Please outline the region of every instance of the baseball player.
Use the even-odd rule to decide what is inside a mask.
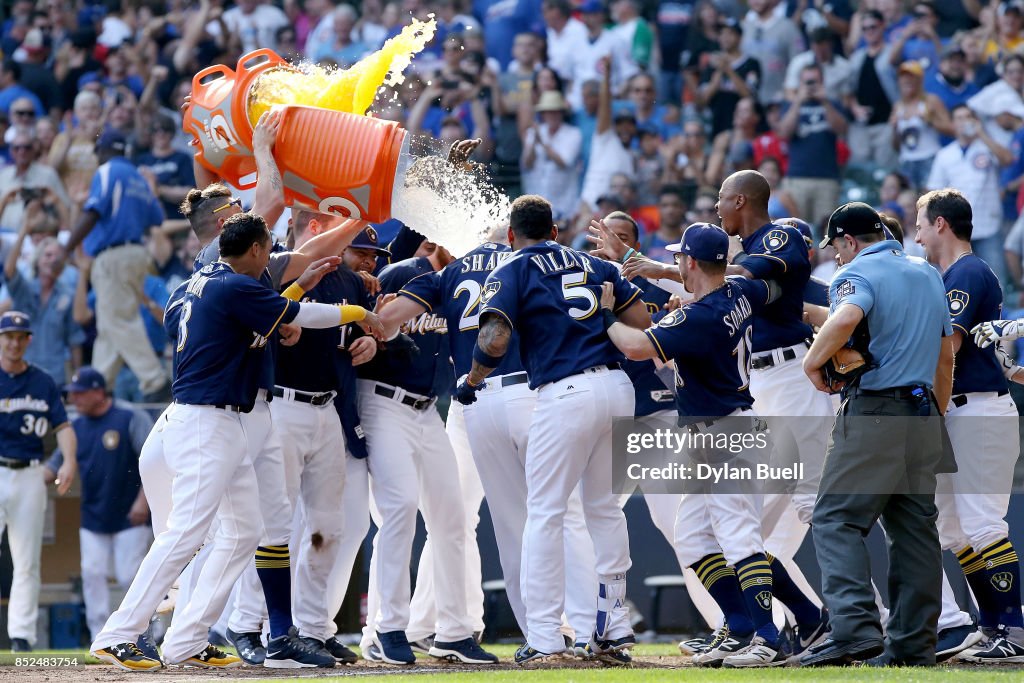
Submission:
[[[527,387],[528,379],[519,359],[518,344],[514,341],[497,374],[490,377],[488,390],[482,391],[478,401],[466,407],[456,401],[450,406],[446,429],[459,462],[460,481],[475,477],[480,492],[470,497],[463,487],[469,523],[475,532],[480,502],[486,492],[506,585],[506,594],[520,628],[525,632],[526,622],[519,584],[523,530],[526,520],[525,456],[530,418],[537,395]],[[447,322],[450,350],[456,374],[468,374],[479,328],[479,303],[486,277],[513,254],[506,245],[485,243],[436,273],[428,273],[410,280],[399,292],[399,297],[381,310],[381,318],[387,334],[401,323],[426,311],[443,315]],[[574,492],[569,502],[566,518],[566,618],[573,633],[573,653],[586,658],[587,641],[595,626],[593,595],[597,592],[593,545],[586,528],[579,496]],[[467,601],[479,590],[480,559],[474,532],[467,538],[467,578],[475,570],[476,587],[467,587]],[[413,615],[424,574],[418,574],[413,603]]]
[[[250,494],[258,484],[249,453],[247,429],[238,415],[252,411],[260,388],[260,358],[249,349],[264,346],[279,324],[290,322],[313,328],[330,328],[354,319],[379,330],[379,320],[363,308],[296,302],[306,288],[311,288],[337,262],[329,259],[314,263],[283,298],[257,281],[268,265],[272,239],[262,218],[245,213],[226,220],[220,242],[222,261],[205,268],[188,282],[186,294],[165,317],[165,326],[177,325],[175,409],[168,417],[164,435],[165,457],[174,474],[171,510],[165,531],[157,538],[121,604],[90,647],[97,658],[128,670],[154,670],[163,663],[143,655],[134,641],[183,568],[204,540],[215,516],[220,524],[191,600],[179,612],[164,641],[163,656],[170,662],[210,668],[237,666],[241,660],[208,644],[207,630],[225,605],[230,589],[258,544],[260,533],[258,500]],[[284,660],[299,656],[297,640],[286,635],[270,641],[267,658],[277,654]]]
[[[88,366],[79,369],[65,388],[79,415],[72,423],[80,447],[77,456],[82,482],[80,542],[82,571],[82,591],[90,634],[97,635],[111,612],[108,581],[110,565],[114,566],[114,575],[121,590],[126,590],[138,569],[153,537],[149,521],[149,510],[138,472],[138,460],[142,445],[154,422],[145,411],[113,400],[107,389],[103,374]],[[48,474],[56,472],[63,461],[63,453],[58,449],[47,464]]]
[[[640,360],[655,358],[675,363],[679,415],[691,416],[689,430],[712,433],[731,429],[725,422],[714,428],[714,422],[725,416],[735,417],[751,412],[753,401],[749,391],[749,363],[753,316],[778,296],[777,287],[764,281],[725,276],[729,239],[723,229],[709,224],[693,224],[685,230],[682,242],[666,248],[679,255],[679,275],[696,299],[667,315],[659,324],[645,331],[633,330],[606,314],[609,339],[630,358]],[[694,662],[703,665],[721,664],[727,667],[779,666],[787,662],[782,640],[772,620],[772,570],[764,552],[756,492],[731,491],[727,497],[720,492],[684,496],[676,526],[675,543],[682,562],[694,569],[725,612],[727,622],[707,649],[694,657]],[[615,301],[607,284],[601,303],[609,310]],[[697,416],[708,416],[703,422]]]
[[[1005,521],[1014,467],[1020,454],[1016,407],[1008,392],[1008,384],[994,347],[984,338],[977,341],[968,332],[983,322],[999,318],[1002,296],[997,276],[971,249],[972,208],[966,197],[954,189],[932,191],[919,198],[916,241],[924,247],[929,261],[942,270],[953,331],[952,341],[955,354],[952,397],[944,419],[959,467],[956,473],[939,475],[936,488],[937,524],[942,548],[956,554],[979,607],[979,630],[960,642],[961,659],[976,662],[1024,662],[1024,617],[1021,610],[1020,567]]]
[[[489,374],[501,365],[513,329],[519,333],[520,351],[531,388],[538,389],[526,457],[528,516],[524,533],[521,590],[526,609],[527,641],[516,653],[517,664],[562,654],[566,648],[559,630],[564,601],[564,517],[569,494],[579,485],[587,523],[594,542],[599,585],[596,628],[589,644],[593,652],[608,662],[629,663],[628,650],[635,642],[625,598],[627,571],[630,565],[625,519],[611,488],[611,425],[613,416],[632,416],[634,408],[633,388],[627,375],[620,369],[621,354],[607,341],[597,310],[600,283],[615,282],[616,307],[626,322],[638,327],[648,325],[650,316],[640,298],[640,290],[623,279],[615,267],[595,257],[556,244],[550,203],[539,196],[527,195],[516,199],[511,208],[509,242],[517,253],[489,275],[481,295],[481,327],[470,373],[458,385],[456,396],[463,403],[472,402]],[[567,415],[573,416],[577,431],[569,439],[563,429]]]
[[[418,355],[385,347],[370,363],[359,366],[359,414],[367,439],[372,492],[381,520],[370,565],[380,603],[378,612],[368,600],[368,622],[364,631],[365,651],[374,645],[376,655],[387,664],[414,664],[415,656],[408,641],[410,589],[409,567],[417,510],[421,509],[434,550],[434,585],[437,609],[436,637],[429,653],[435,656],[453,658],[468,664],[491,664],[498,660],[476,644],[466,602],[465,571],[466,515],[457,473],[455,455],[434,404],[438,393],[452,384],[445,319],[433,313],[424,313],[403,327],[419,349]],[[427,257],[412,258],[391,265],[380,272],[381,295],[395,294],[415,276],[439,270],[452,260],[450,253],[437,245]]]
[[[30,652],[35,641],[40,583],[40,558],[47,497],[43,474],[43,438],[52,430],[65,457],[55,481],[59,495],[64,495],[70,489],[77,470],[77,442],[74,431],[70,428],[57,386],[47,373],[23,359],[31,340],[31,321],[25,313],[10,311],[0,316],[0,453],[0,534],[6,526],[12,556],[13,574],[8,611],[8,629],[12,652]]]

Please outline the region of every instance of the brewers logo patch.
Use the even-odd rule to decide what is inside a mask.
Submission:
[[[670,312],[659,321],[658,326],[661,327],[672,327],[680,324],[685,321],[686,317],[685,311],[681,308]]]
[[[500,290],[501,284],[499,281],[492,281],[485,286],[481,295],[480,300],[481,306],[486,305],[493,296]]]
[[[113,451],[118,447],[120,440],[120,434],[115,430],[106,430],[102,436],[102,443],[105,449]]]
[[[772,592],[767,590],[759,592],[756,596],[756,599],[758,603],[763,609],[768,610],[772,610]]]
[[[962,290],[954,289],[947,293],[948,306],[951,317],[956,317],[962,313],[969,303],[969,295]]]
[[[855,287],[851,280],[846,280],[839,284],[836,289],[836,299],[837,303],[841,301],[846,297],[855,293]]]
[[[763,239],[763,247],[769,252],[776,251],[782,248],[788,241],[788,235],[784,230],[778,229],[772,229],[767,233]]]
[[[1000,572],[993,575],[990,580],[995,589],[1000,592],[1008,592],[1012,587],[1013,578],[1011,572]]]

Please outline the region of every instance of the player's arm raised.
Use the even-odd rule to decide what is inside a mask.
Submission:
[[[630,360],[646,360],[658,357],[658,352],[651,340],[643,330],[650,324],[650,315],[642,302],[633,303],[618,316],[615,315],[616,300],[613,283],[605,282],[602,286],[601,306],[606,331],[613,344]]]
[[[269,111],[262,114],[253,131],[253,150],[257,168],[257,180],[252,208],[252,212],[263,217],[268,226],[273,226],[283,214],[285,207],[283,182],[273,152],[280,123],[280,111]]]

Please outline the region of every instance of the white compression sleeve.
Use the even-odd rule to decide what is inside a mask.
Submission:
[[[339,305],[310,302],[302,302],[298,314],[291,322],[305,328],[322,329],[336,327],[341,324],[341,314]]]

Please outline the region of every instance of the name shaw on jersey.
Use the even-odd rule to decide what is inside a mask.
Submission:
[[[492,271],[505,261],[512,257],[515,252],[507,251],[496,251],[488,254],[482,253],[468,255],[459,259],[461,263],[461,268],[460,273],[479,272],[488,272]]]
[[[594,267],[587,257],[581,258],[577,252],[567,249],[558,250],[532,255],[529,260],[542,271],[545,275],[567,270],[582,270],[588,273],[594,273]]]

